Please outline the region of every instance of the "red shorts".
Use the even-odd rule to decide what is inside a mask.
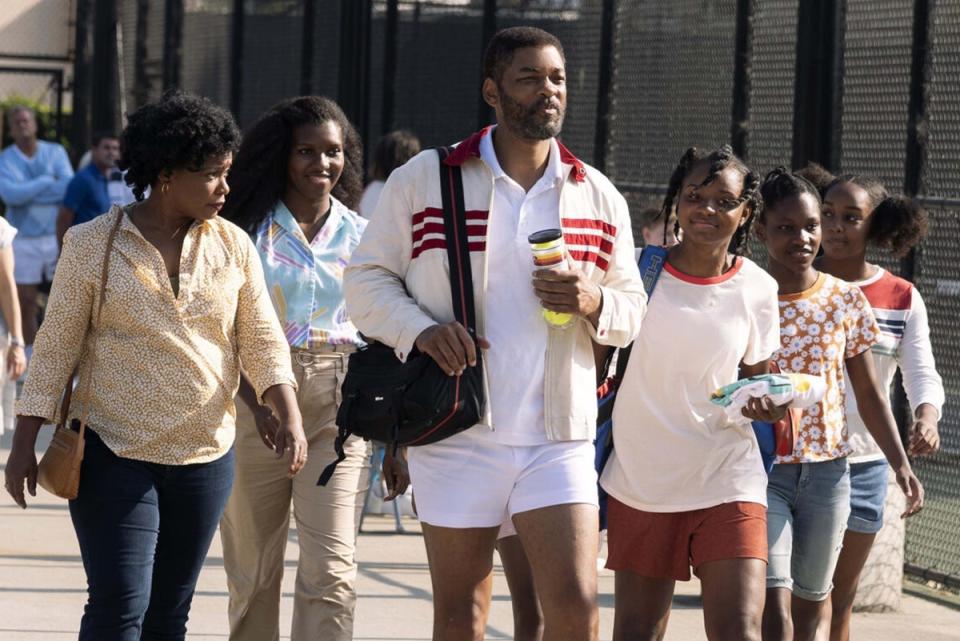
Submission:
[[[748,502],[735,502],[687,512],[657,513],[634,509],[609,496],[608,501],[608,548],[607,569],[624,570],[648,577],[687,581],[691,578],[690,567],[696,569],[706,562],[740,558],[756,558],[767,562],[766,508],[760,504]]]

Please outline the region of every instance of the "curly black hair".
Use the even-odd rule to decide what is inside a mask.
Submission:
[[[231,113],[205,98],[174,90],[166,93],[157,101],[146,104],[129,115],[127,125],[121,135],[121,159],[118,163],[119,169],[126,171],[125,180],[132,188],[137,201],[143,200],[146,189],[156,183],[161,173],[181,169],[199,171],[207,161],[234,152],[240,143],[240,132]]]
[[[708,173],[701,186],[711,184],[719,172],[729,167],[739,171],[743,176],[743,184],[741,193],[737,200],[738,204],[746,203],[750,213],[746,222],[737,229],[730,243],[730,250],[738,256],[744,253],[753,219],[761,213],[763,204],[759,194],[759,178],[733,151],[729,145],[724,145],[709,152],[703,152],[695,147],[688,148],[682,156],[670,179],[667,193],[662,204],[658,218],[663,218],[664,234],[676,208],[676,201],[684,180],[699,162],[708,160],[710,164]],[[679,231],[678,219],[674,230]]]
[[[923,240],[928,230],[928,217],[926,212],[916,200],[905,196],[890,195],[884,185],[877,179],[860,174],[846,174],[833,177],[823,190],[824,197],[835,186],[842,184],[852,184],[858,186],[867,193],[872,213],[867,240],[877,246],[889,249],[894,256],[902,257]]]
[[[769,210],[788,198],[801,195],[805,193],[813,196],[817,203],[818,209],[822,200],[820,191],[814,183],[795,172],[791,172],[783,166],[778,166],[767,174],[760,188],[760,193],[763,200],[764,211]],[[761,212],[760,223],[764,222],[764,214]]]
[[[333,120],[340,128],[343,136],[345,164],[342,174],[331,194],[350,209],[355,209],[359,202],[363,187],[363,147],[358,133],[340,107],[331,99],[319,96],[303,96],[282,101],[273,107],[258,120],[245,135],[228,179],[230,190],[221,215],[252,233],[269,212],[283,196],[287,187],[287,175],[294,129],[305,124],[319,125]]]
[[[820,164],[814,162],[810,162],[802,168],[794,170],[793,173],[805,179],[818,189],[822,198],[825,195],[826,189],[832,184],[835,179],[834,175]]]

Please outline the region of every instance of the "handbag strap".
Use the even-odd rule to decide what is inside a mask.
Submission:
[[[109,234],[102,263],[100,284],[97,304],[95,313],[90,324],[95,325],[99,324],[105,297],[106,286],[108,279],[108,273],[113,244],[125,212],[120,208],[116,219]],[[89,355],[86,376],[80,377],[83,388],[82,395],[85,401],[82,408],[79,431],[81,440],[84,434],[87,421],[90,402],[89,397],[92,379],[92,373],[96,350],[96,335],[94,332],[87,347]],[[65,428],[72,398],[73,382],[78,370],[74,370],[67,382],[62,401],[60,419],[57,429]]]
[[[445,162],[453,147],[441,147],[436,149],[440,157],[440,166],[441,193],[452,300],[455,318],[475,337],[476,329],[475,303],[469,247],[469,239],[466,221],[462,172],[460,166],[453,166]]]

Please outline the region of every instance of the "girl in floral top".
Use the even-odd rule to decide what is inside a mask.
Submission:
[[[826,379],[828,391],[821,403],[805,410],[799,425],[795,425],[793,452],[779,457],[768,479],[768,534],[769,556],[763,636],[764,640],[813,639],[823,616],[850,509],[849,446],[844,410],[846,387],[845,368],[866,425],[891,464],[909,503],[906,517],[922,507],[923,489],[912,471],[896,431],[892,413],[877,380],[869,350],[880,333],[867,300],[857,287],[814,269],[813,262],[821,241],[820,192],[808,181],[779,168],[769,174],[760,190],[765,204],[757,232],[768,248],[770,274],[778,281],[780,301],[781,348],[773,358],[782,371],[820,375]]]
[[[230,638],[234,641],[279,638],[279,605],[284,555],[292,501],[301,549],[295,590],[291,639],[345,641],[352,638],[356,567],[354,553],[360,512],[368,481],[368,444],[354,437],[343,446],[347,456],[326,486],[316,485],[323,468],[334,459],[335,419],[349,355],[363,342],[346,314],[342,290],[342,273],[367,223],[354,212],[362,186],[362,147],[359,137],[341,109],[330,99],[309,96],[283,101],[261,117],[244,138],[229,180],[232,189],[223,213],[251,234],[258,251],[270,296],[290,346],[309,453],[306,471],[294,479],[264,445],[272,446],[277,421],[242,379],[238,403],[237,478],[221,527],[229,592]],[[407,482],[401,461],[393,474],[388,460],[385,477],[394,492],[402,492]]]

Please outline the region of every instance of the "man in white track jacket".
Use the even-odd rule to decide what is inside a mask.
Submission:
[[[484,60],[483,99],[496,110],[497,123],[463,140],[444,162],[461,167],[478,327],[487,393],[487,414],[481,424],[438,443],[410,448],[410,469],[430,563],[434,592],[434,639],[482,639],[489,599],[489,577],[499,525],[514,525],[528,557],[544,615],[546,639],[596,639],[597,494],[593,444],[596,418],[596,377],[592,344],[625,346],[637,336],[647,303],[635,256],[626,201],[602,174],[583,163],[557,141],[567,103],[563,48],[555,37],[538,29],[522,27],[500,31],[490,42]],[[393,347],[401,360],[416,349],[431,356],[451,376],[475,362],[477,345],[455,320],[449,285],[438,154],[429,149],[394,171],[385,185],[375,213],[344,275],[347,312],[363,334]],[[568,258],[562,270],[535,270],[527,236],[535,231],[561,228]],[[574,314],[573,325],[563,328],[548,327],[541,309]]]

